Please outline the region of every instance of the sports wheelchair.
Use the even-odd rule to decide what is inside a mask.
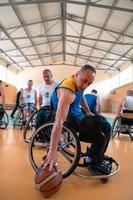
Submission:
[[[43,110],[44,119],[42,119],[46,122],[45,123],[49,121],[51,118],[51,116],[54,116],[53,112],[50,106],[46,106],[42,107],[38,110],[34,110],[36,111],[32,113],[27,121],[25,126],[24,129],[23,137],[25,142],[28,143],[29,143],[33,134],[37,128],[38,126],[37,118],[38,114],[40,114]],[[40,120],[39,118],[38,120]]]
[[[112,168],[109,174],[97,173],[94,171],[90,169],[86,169],[84,163],[84,158],[86,157],[86,153],[82,152],[87,148],[83,145],[82,147],[82,143],[79,139],[78,133],[71,127],[69,125],[66,121],[63,125],[61,134],[59,139],[58,148],[58,154],[59,168],[61,169],[63,176],[63,178],[65,178],[72,174],[72,173],[81,177],[95,179],[99,179],[104,183],[108,182],[108,178],[118,173],[119,169],[120,168],[118,163],[112,158],[107,156],[104,157],[104,161],[109,164]],[[32,137],[29,147],[29,156],[31,164],[34,170],[37,170],[41,163],[44,161],[46,156],[49,149],[50,141],[50,137],[52,129],[54,123],[52,122],[48,122],[50,123],[46,123],[38,129],[35,132]],[[38,137],[41,137],[43,141],[40,146],[39,144],[38,146]],[[86,148],[81,150],[81,149],[82,148]]]
[[[1,108],[0,106],[0,111],[2,115],[2,119],[0,121],[0,129],[3,129],[7,128],[7,127],[9,123],[9,118],[7,113],[2,106]]]
[[[120,134],[125,134],[130,136],[131,141],[133,141],[133,111],[131,110],[123,110],[123,112],[122,116],[118,117],[120,118],[115,118],[113,122],[112,129],[112,138],[114,138],[117,134],[119,138]]]
[[[19,108],[17,115],[13,123],[13,127],[16,128],[18,128],[22,130],[25,126],[26,125],[22,122],[24,121],[23,118],[23,111],[25,107],[28,107],[28,110],[31,106],[33,110],[32,113],[38,109],[33,105],[35,104],[28,103],[26,104],[22,104]],[[29,112],[26,117],[26,121],[28,121],[29,117],[30,117]]]

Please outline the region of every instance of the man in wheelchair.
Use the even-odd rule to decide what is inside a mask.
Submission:
[[[52,71],[48,69],[46,69],[42,71],[44,72],[42,73],[44,82],[39,86],[39,107],[40,107],[39,111],[37,115],[36,122],[36,129],[38,128],[46,122],[50,120],[51,108],[51,99],[53,92],[55,88],[58,84],[57,82],[53,81],[52,76],[53,78]]]
[[[108,145],[110,139],[111,127],[110,125],[104,117],[99,115],[95,115],[91,113],[83,96],[83,92],[94,80],[96,75],[96,71],[93,67],[89,65],[84,65],[77,74],[70,77],[61,82],[59,86],[56,88],[54,93],[52,97],[52,102],[54,109],[56,113],[54,124],[51,135],[51,139],[49,151],[45,162],[44,167],[48,166],[50,171],[54,165],[56,166],[58,162],[57,153],[58,142],[59,138],[62,128],[62,126],[68,115],[72,117],[77,123],[76,127],[74,127],[75,123],[70,120],[71,125],[74,129],[78,128],[79,136],[82,141],[89,142],[92,144],[89,150],[87,150],[87,155],[84,161],[84,166],[91,166],[93,170],[97,171],[98,173],[109,174],[111,170],[111,166],[104,162],[103,157]],[[81,111],[80,104],[81,103],[85,110],[85,112]]]
[[[4,108],[5,100],[5,96],[4,91],[2,87],[2,82],[0,79],[0,126],[4,125],[3,124],[2,117],[3,119],[4,113]]]
[[[123,99],[119,106],[118,105],[118,109],[116,113],[116,119],[120,120],[119,121],[119,124],[122,125],[126,125],[124,126],[125,128],[124,130],[124,127],[122,131],[121,129],[121,132],[126,133],[127,133],[128,135],[129,131],[128,127],[130,126],[133,126],[133,92],[132,90],[128,90],[126,95]]]
[[[21,105],[21,107],[23,111],[22,114],[23,112],[23,123],[24,127],[26,123],[26,119],[28,115],[29,117],[34,110],[35,110],[37,102],[37,95],[36,90],[32,89],[33,83],[33,81],[32,80],[28,80],[28,87],[22,90],[21,93],[20,99]]]

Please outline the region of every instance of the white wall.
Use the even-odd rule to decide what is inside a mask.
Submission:
[[[43,80],[42,75],[42,71],[47,68],[51,70],[53,75],[53,80],[59,81],[59,82],[63,80],[65,78],[69,76],[69,75],[74,73],[78,71],[80,69],[77,67],[65,66],[61,65],[63,66],[59,65],[61,66],[53,66],[32,68],[29,68],[25,70],[21,71],[17,74],[17,87],[25,87],[27,86],[27,82],[30,78],[31,79],[34,81],[34,87],[37,87]]]
[[[72,66],[62,65],[60,66],[53,66],[43,67],[33,68],[29,68],[18,73],[17,78],[17,87],[18,89],[22,87],[26,87],[27,86],[27,82],[30,78],[31,79],[34,81],[34,87],[37,88],[39,84],[43,81],[42,76],[42,71],[47,68],[51,70],[53,74],[53,80],[59,81],[59,82],[66,78],[67,77],[75,73],[81,69],[78,67]],[[96,82],[92,84],[91,88],[98,88],[100,94],[101,93],[106,93],[105,90],[103,92],[103,88],[100,86],[99,88],[99,83],[100,85],[102,84],[110,77],[108,73],[105,73],[101,71],[97,71],[97,75],[95,81]]]
[[[15,86],[16,86],[16,80],[17,74],[16,73],[9,70],[10,68],[8,70],[7,65],[6,61],[5,61],[1,59],[0,60],[0,80],[5,81],[7,83],[9,83]]]

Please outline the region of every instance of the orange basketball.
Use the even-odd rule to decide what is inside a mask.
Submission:
[[[55,193],[61,188],[63,180],[63,177],[61,172],[57,171],[57,170],[54,166],[53,168],[50,172],[49,170],[49,166],[48,166],[44,169],[43,170],[43,165],[41,165],[37,170],[34,177],[35,186],[37,190],[41,191],[44,195],[45,197],[49,197],[53,195]]]

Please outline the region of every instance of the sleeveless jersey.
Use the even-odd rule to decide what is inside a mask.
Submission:
[[[39,87],[39,93],[41,94],[42,98],[42,103],[41,107],[44,106],[50,106],[51,104],[51,99],[53,92],[55,88],[58,84],[57,82],[52,82],[52,84],[48,85],[47,85],[44,83],[42,83]]]
[[[31,91],[27,91],[25,88],[23,91],[22,97],[23,96],[24,103],[26,104],[27,103],[31,103],[35,104],[35,91],[33,88]]]
[[[74,82],[74,76],[72,76],[68,78],[61,82],[56,88],[53,94],[52,99],[52,103],[54,110],[57,110],[58,103],[57,90],[61,88],[64,88],[69,90],[75,94],[75,98],[72,104],[70,104],[69,110],[68,114],[69,114],[75,118],[80,122],[84,117],[84,115],[81,111],[81,110],[80,106],[83,95],[83,92],[77,91],[76,86]]]

